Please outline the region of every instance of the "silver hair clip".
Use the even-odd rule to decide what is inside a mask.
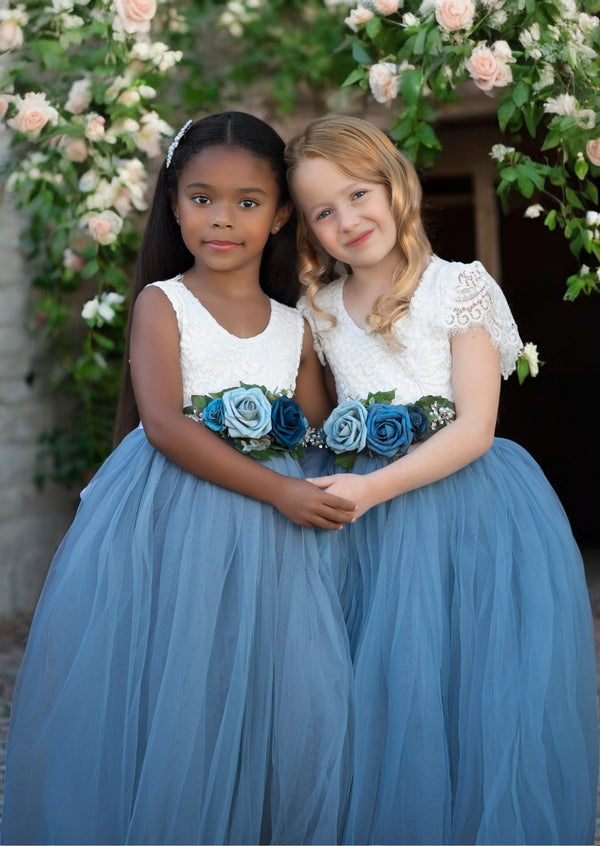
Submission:
[[[190,119],[183,125],[173,140],[168,149],[166,159],[166,169],[170,166],[174,153],[178,146],[180,141],[194,121]]]

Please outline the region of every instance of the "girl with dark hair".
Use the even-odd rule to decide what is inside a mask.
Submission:
[[[314,122],[286,147],[289,179],[299,218],[300,275],[307,294],[300,306],[311,322],[321,355],[331,370],[339,404],[322,428],[326,451],[313,454],[312,482],[356,502],[358,519],[343,530],[350,550],[339,582],[354,662],[355,721],[352,789],[344,841],[353,844],[592,844],[597,805],[598,741],[593,624],[582,559],[560,502],[536,462],[517,443],[494,437],[501,380],[511,374],[523,345],[503,292],[479,262],[449,262],[433,254],[421,220],[421,189],[415,168],[382,131],[362,119],[334,115]]]
[[[8,741],[2,839],[6,843],[117,844],[334,843],[340,835],[349,784],[347,759],[350,665],[347,638],[337,595],[319,556],[314,528],[337,529],[353,518],[353,505],[304,481],[296,456],[308,422],[317,426],[329,409],[309,328],[292,305],[296,299],[294,219],[284,176],[283,141],[266,123],[248,114],[229,112],[187,123],[173,141],[159,176],[135,275],[116,447],[83,494],[78,512],[54,559],[35,614],[14,697]]]

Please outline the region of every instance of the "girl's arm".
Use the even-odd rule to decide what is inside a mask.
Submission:
[[[493,443],[500,392],[500,371],[499,352],[492,344],[484,329],[474,329],[466,333],[453,336],[451,341],[452,355],[452,379],[456,416],[453,422],[410,451],[400,459],[366,475],[347,473],[310,480],[328,491],[358,503],[356,515],[360,516],[373,506],[396,496],[436,481],[457,471],[484,454]]]
[[[354,505],[303,480],[282,475],[237,451],[209,430],[182,414],[182,379],[180,365],[179,336],[175,314],[166,296],[159,289],[145,287],[134,304],[130,352],[131,375],[138,408],[148,441],[173,462],[202,479],[271,504],[298,525],[323,528],[338,528],[354,519]]]
[[[310,425],[319,428],[333,408],[333,404],[326,389],[323,370],[316,353],[314,349],[312,332],[306,320],[304,326],[304,333],[300,364],[296,382],[295,399],[300,405]]]

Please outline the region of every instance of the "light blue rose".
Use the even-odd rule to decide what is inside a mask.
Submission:
[[[258,439],[270,432],[271,428],[271,404],[262,391],[256,387],[245,388],[239,387],[226,392],[223,396],[223,417],[225,425],[231,438],[237,437]]]
[[[360,451],[365,448],[367,430],[366,430],[367,410],[363,404],[357,400],[353,400],[338,405],[331,413],[324,423],[322,428],[324,441],[328,448],[338,454],[346,452]]]

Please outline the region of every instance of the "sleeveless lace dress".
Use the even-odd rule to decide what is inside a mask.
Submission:
[[[337,593],[318,553],[315,531],[298,528],[272,507],[204,481],[179,468],[150,445],[141,427],[129,434],[97,472],[54,559],[37,608],[14,696],[8,742],[2,838],[3,843],[118,844],[335,843],[340,836],[349,787],[348,724],[351,668],[346,631]],[[179,324],[184,393],[182,409],[195,393],[223,390],[243,382],[293,391],[301,352],[303,321],[298,312],[272,300],[270,323],[260,335],[242,340],[225,332],[177,277],[157,284],[171,301]],[[270,467],[288,475],[302,476],[298,463],[287,455],[270,459]]]
[[[449,477],[379,505],[343,531],[348,545],[334,565],[351,644],[355,674],[355,731],[351,801],[344,841],[358,844],[508,844],[593,843],[596,813],[598,766],[595,658],[592,619],[582,560],[560,501],[533,458],[514,442],[499,438],[485,455]],[[479,263],[450,263],[434,257],[423,275],[406,316],[396,326],[402,352],[355,325],[343,306],[343,278],[320,290],[316,303],[338,321],[333,329],[327,315],[300,308],[312,324],[318,350],[332,368],[340,401],[396,388],[396,402],[409,403],[429,394],[452,398],[450,336],[476,326],[484,327],[500,352],[502,375],[510,375],[522,342],[502,291]],[[343,471],[321,449],[308,456],[305,469],[308,476]],[[384,465],[387,460],[360,455],[353,472],[365,473]]]

